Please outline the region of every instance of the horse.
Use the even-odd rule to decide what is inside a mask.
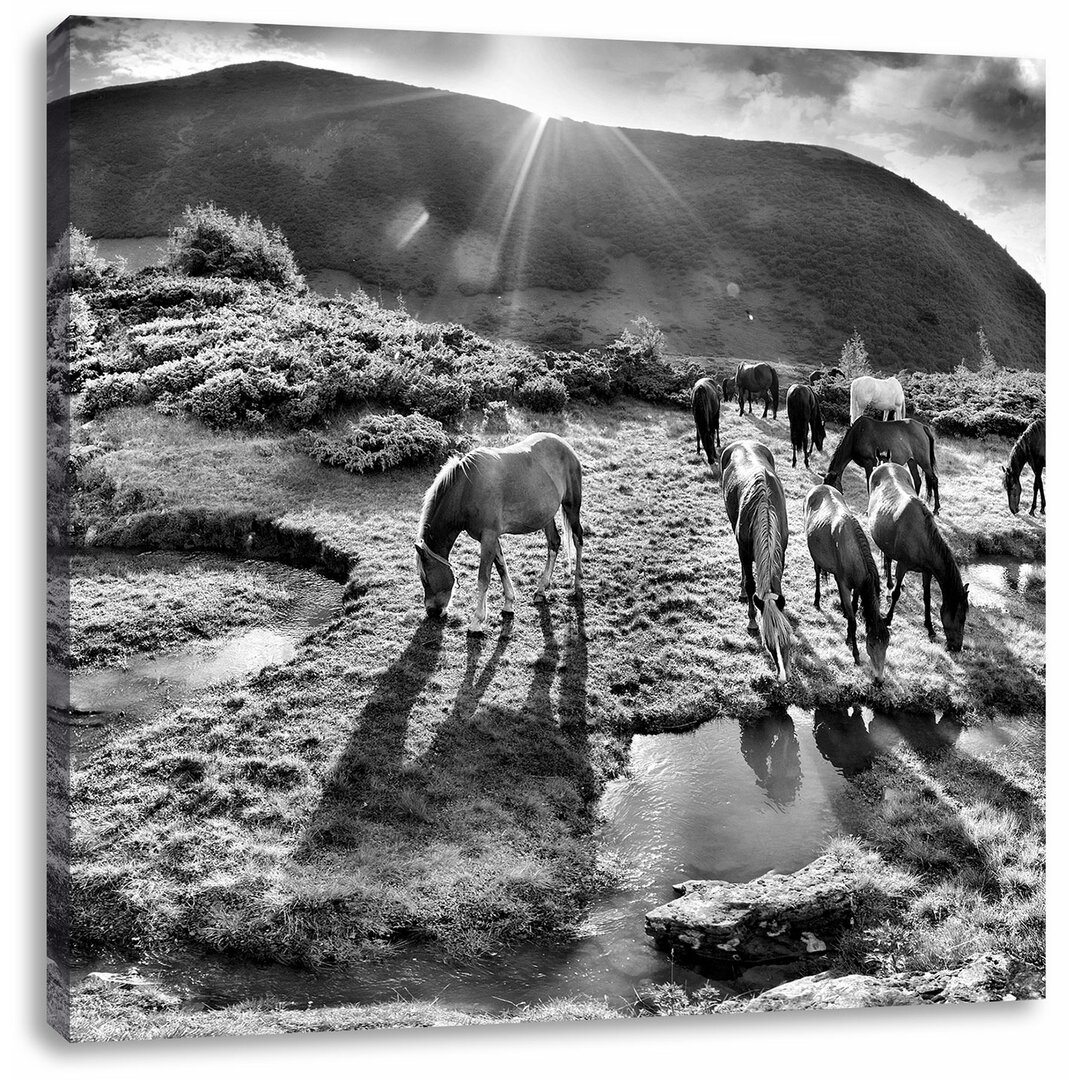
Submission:
[[[738,367],[735,378],[735,384],[738,391],[740,416],[744,411],[744,393],[746,403],[750,404],[752,414],[752,398],[755,393],[761,393],[766,404],[761,418],[767,417],[770,393],[772,397],[773,409],[773,418],[776,419],[779,396],[779,386],[777,373],[773,367],[766,363],[741,362]]]
[[[842,474],[852,460],[865,470],[868,494],[871,474],[886,455],[891,462],[909,468],[916,494],[921,492],[920,467],[926,478],[927,496],[933,495],[935,515],[940,509],[938,477],[936,471],[935,440],[932,430],[924,422],[913,420],[881,421],[869,416],[859,416],[845,432],[833,455],[824,478],[824,482],[842,492]]]
[[[713,472],[717,472],[716,457],[716,445],[718,434],[720,403],[718,389],[713,379],[707,377],[698,380],[693,387],[691,401],[696,428],[697,444],[696,452],[700,455],[703,444],[708,463]]]
[[[721,388],[724,402],[730,402],[735,394],[736,389],[735,376],[728,376],[722,380]]]
[[[891,413],[895,419],[906,419],[906,408],[903,388],[896,377],[881,379],[867,375],[853,379],[850,388],[850,420],[851,424],[869,408],[882,411],[883,419],[888,419]]]
[[[890,633],[882,618],[880,610],[880,575],[865,532],[841,495],[828,485],[822,484],[809,489],[804,506],[805,530],[807,543],[815,571],[815,589],[814,606],[820,610],[821,576],[823,572],[834,575],[848,627],[846,642],[851,648],[855,665],[860,664],[856,635],[856,613],[861,599],[866,637],[866,650],[874,676],[880,678],[883,673]]]
[[[809,469],[809,460],[813,449],[822,452],[825,435],[825,429],[817,396],[811,387],[797,383],[789,388],[786,399],[786,404],[792,447],[792,467],[796,466],[798,450],[803,450],[805,467]]]
[[[840,367],[833,367],[831,368],[821,368],[817,369],[811,373],[808,380],[810,385],[813,386],[819,381],[826,378],[838,377],[842,377],[844,373]]]
[[[503,585],[503,613],[513,615],[515,594],[498,538],[503,534],[523,534],[543,529],[548,543],[547,560],[533,599],[544,601],[561,541],[554,518],[561,506],[568,545],[574,549],[573,582],[575,597],[581,597],[583,531],[580,523],[581,465],[571,446],[556,434],[539,432],[505,448],[476,448],[460,459],[451,459],[440,471],[424,497],[415,546],[418,572],[423,586],[427,616],[439,619],[450,605],[456,581],[448,556],[462,530],[480,543],[479,594],[470,633],[484,633],[487,612],[486,599],[493,561]]]
[[[940,615],[948,651],[959,652],[963,646],[964,629],[968,610],[968,585],[963,582],[955,558],[926,505],[918,498],[908,473],[900,464],[889,463],[878,466],[871,475],[868,514],[871,536],[882,552],[888,587],[893,590],[885,624],[890,625],[905,574],[910,570],[920,570],[923,576],[924,624],[931,639],[935,638],[930,605],[931,581],[936,578],[942,594]],[[892,560],[896,560],[896,580],[894,589],[891,570]]]
[[[1019,477],[1026,463],[1030,465],[1034,474],[1033,497],[1029,514],[1034,515],[1036,511],[1036,498],[1041,495],[1041,512],[1045,515],[1045,496],[1041,474],[1046,462],[1045,444],[1045,420],[1040,419],[1032,422],[1014,443],[1007,463],[1002,466],[1003,476],[1003,486],[1007,494],[1010,511],[1014,514],[1018,513],[1022,491]]]
[[[783,612],[785,604],[781,583],[788,535],[785,494],[776,473],[773,455],[762,443],[752,440],[740,440],[726,446],[721,454],[722,490],[726,510],[735,536],[741,564],[741,593],[739,599],[748,603],[748,632],[757,633],[756,612],[761,614],[761,639],[777,666],[778,681],[786,682],[791,648],[791,627]]]

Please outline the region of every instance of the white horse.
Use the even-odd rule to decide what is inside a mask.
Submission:
[[[856,378],[852,381],[850,389],[850,423],[854,424],[855,420],[869,407],[881,411],[883,419],[889,419],[888,413],[894,413],[893,419],[906,419],[905,399],[901,384],[896,377],[881,379],[869,375]]]

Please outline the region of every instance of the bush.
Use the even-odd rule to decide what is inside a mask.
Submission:
[[[166,252],[165,264],[168,268],[190,276],[214,276],[268,282],[296,289],[304,287],[304,280],[297,267],[294,256],[281,232],[275,226],[268,229],[257,219],[242,214],[238,220],[211,203],[185,209],[183,223],[172,230]]]
[[[519,388],[515,396],[518,403],[535,411],[552,413],[561,411],[566,406],[568,399],[567,389],[562,382],[550,375],[541,375],[528,380]]]
[[[89,236],[73,225],[69,225],[58,242],[50,258],[46,276],[47,296],[50,300],[73,289],[96,289],[116,279],[119,273],[117,269],[110,266],[106,260],[98,256],[96,246]]]
[[[576,352],[545,352],[542,357],[550,372],[562,382],[571,398],[596,398],[607,401],[612,395],[612,367],[610,359],[598,350],[590,350],[583,354]]]
[[[304,430],[299,437],[299,445],[303,451],[322,464],[340,467],[355,473],[386,469],[402,464],[430,461],[441,463],[449,454],[451,447],[450,439],[441,424],[421,414],[414,413],[404,416],[394,414],[372,415],[349,425],[346,434],[341,436],[323,435]]]

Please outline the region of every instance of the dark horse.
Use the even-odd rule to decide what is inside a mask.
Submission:
[[[721,385],[723,400],[727,402],[731,401],[735,395],[736,389],[735,376],[729,376],[724,378]]]
[[[786,682],[791,642],[791,627],[783,613],[785,604],[781,584],[788,534],[785,494],[776,473],[773,455],[762,443],[743,439],[726,446],[721,454],[722,488],[727,513],[736,538],[741,565],[741,593],[739,599],[748,603],[749,631],[756,632],[756,611],[761,614],[761,641],[776,663],[779,682]]]
[[[713,379],[707,377],[698,380],[693,387],[691,401],[697,436],[697,453],[700,454],[703,444],[708,463],[714,472],[718,471],[716,463],[716,445],[718,434],[720,403],[718,389]]]
[[[772,398],[773,418],[776,419],[778,407],[779,391],[778,377],[774,368],[766,363],[755,363],[743,362],[739,364],[735,378],[736,387],[738,391],[740,416],[744,411],[744,402],[750,404],[752,413],[752,399],[754,394],[761,394],[765,401],[765,408],[762,415],[763,419],[767,416],[770,394]]]
[[[1045,515],[1045,497],[1042,474],[1046,459],[1045,446],[1045,421],[1040,419],[1031,423],[1016,441],[1012,448],[1007,464],[1003,466],[1003,485],[1006,491],[1010,510],[1013,514],[1018,513],[1022,491],[1019,477],[1026,463],[1030,465],[1034,474],[1033,497],[1029,514],[1034,515],[1036,511],[1036,498],[1041,495],[1041,512]]]
[[[855,664],[860,663],[856,635],[856,613],[861,599],[866,633],[866,650],[874,676],[882,677],[890,634],[880,613],[880,576],[866,535],[841,494],[822,483],[810,489],[805,502],[805,529],[808,548],[815,568],[815,606],[820,610],[821,576],[823,572],[834,575],[844,613],[848,623],[847,643],[851,648]]]
[[[940,506],[933,431],[928,426],[917,420],[881,421],[869,416],[860,416],[845,432],[833,455],[823,481],[842,492],[842,474],[852,460],[865,470],[868,492],[871,474],[886,454],[892,463],[908,466],[916,494],[922,490],[918,467],[925,473],[928,497],[932,492],[934,503],[934,514],[938,512]]]
[[[804,465],[808,468],[812,449],[822,452],[825,435],[825,429],[817,396],[809,386],[796,383],[789,388],[786,400],[786,409],[788,417],[792,447],[792,466],[796,466],[798,450],[802,450],[804,455]]]
[[[810,385],[813,386],[819,381],[826,378],[837,377],[842,377],[844,373],[840,367],[833,367],[831,368],[821,368],[817,369],[811,373],[808,380]]]
[[[931,639],[935,637],[930,607],[931,580],[937,579],[942,594],[941,619],[948,651],[960,651],[963,646],[964,629],[968,610],[968,585],[962,582],[957,563],[926,505],[918,498],[908,473],[901,465],[890,463],[877,466],[871,475],[868,514],[871,536],[883,553],[887,584],[893,590],[885,623],[890,625],[893,611],[900,594],[904,576],[910,570],[922,571],[925,625]],[[896,560],[896,582],[893,588],[891,565]]]
[[[486,620],[486,598],[493,561],[503,584],[503,612],[512,614],[515,595],[498,538],[503,534],[523,534],[543,529],[548,543],[547,560],[534,598],[541,601],[550,582],[561,540],[554,519],[561,505],[568,544],[575,549],[573,578],[576,595],[581,596],[581,563],[583,536],[579,515],[581,496],[581,466],[571,446],[558,435],[539,432],[503,449],[478,448],[444,466],[424,497],[416,544],[417,564],[429,616],[440,617],[450,604],[456,580],[448,556],[462,530],[481,543],[478,601],[470,632],[483,633]]]

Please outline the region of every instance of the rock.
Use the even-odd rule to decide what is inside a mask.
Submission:
[[[758,1011],[859,1008],[917,1004],[922,1000],[918,994],[870,976],[855,974],[838,977],[826,972],[783,984],[762,994],[744,1005],[746,1011]]]
[[[827,854],[792,874],[769,873],[745,884],[722,881],[688,881],[675,888],[682,896],[646,914],[646,930],[664,948],[687,951],[702,959],[754,964],[799,960],[828,953],[838,933],[851,924],[856,907],[869,900],[886,898],[889,884],[877,884],[878,879],[863,867]]]
[[[759,993],[792,981],[800,975],[797,966],[763,964],[751,967],[745,970],[736,983],[737,990],[741,993]]]

